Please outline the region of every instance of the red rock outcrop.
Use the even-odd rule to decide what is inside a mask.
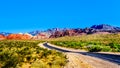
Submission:
[[[1,34],[0,35],[0,40],[6,39],[6,36],[5,36]]]
[[[31,39],[31,36],[23,34],[11,34],[7,36],[7,39],[15,39],[24,40]]]
[[[42,33],[40,33],[38,34],[31,39],[45,39],[50,38],[46,35],[48,34]]]

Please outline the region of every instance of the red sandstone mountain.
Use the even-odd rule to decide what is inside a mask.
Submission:
[[[0,34],[0,40],[6,39],[6,37],[2,34]]]
[[[7,39],[21,39],[19,40],[23,39],[21,40],[30,39],[31,39],[31,36],[24,34],[11,34],[7,36]]]
[[[62,29],[56,28],[45,30],[47,31],[39,31],[27,32],[30,34],[25,35],[27,34],[17,34],[3,33],[5,32],[0,33],[1,34],[5,34],[3,35],[8,36],[7,39],[32,39],[30,38],[35,39],[41,39],[50,38],[54,38],[66,36],[75,36],[85,34],[95,34],[93,33],[97,34],[101,34],[114,33],[120,33],[120,27],[116,27],[105,24],[102,24],[98,25],[94,25],[88,28],[78,28],[66,29],[68,28]],[[33,36],[30,36],[31,35]]]

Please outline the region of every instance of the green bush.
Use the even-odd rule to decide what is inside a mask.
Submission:
[[[100,51],[107,52],[111,52],[113,50],[109,47],[111,46],[104,46],[100,45],[102,46],[102,50]]]
[[[102,50],[102,47],[99,45],[92,45],[88,47],[88,51],[91,52],[98,52]]]
[[[23,67],[23,68],[27,65],[30,65],[31,67],[31,64],[34,64],[37,65],[37,63],[42,65],[38,65],[41,66],[37,68],[43,67],[47,67],[45,68],[52,66],[50,65],[54,65],[53,63],[56,61],[60,60],[63,62],[59,62],[58,65],[60,67],[64,65],[66,64],[66,56],[59,52],[57,52],[53,50],[49,50],[41,48],[38,46],[37,45],[41,42],[35,41],[23,41],[25,40],[19,41],[10,40],[6,40],[4,41],[0,41],[0,68],[19,68]],[[59,59],[54,59],[58,57],[59,57]],[[37,62],[40,61],[40,63]],[[34,68],[34,65],[32,67]],[[63,65],[61,65],[62,63]]]
[[[100,51],[107,52],[112,52],[110,51],[115,52],[120,52],[120,44],[114,43],[107,43],[107,44],[104,42],[105,43],[97,41],[96,42],[94,41],[89,42],[81,41],[51,41],[53,42],[49,42],[56,45],[70,48],[81,49],[87,50],[91,52],[96,52]],[[90,47],[87,46],[90,45],[94,45]]]

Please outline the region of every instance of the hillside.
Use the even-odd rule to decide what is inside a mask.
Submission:
[[[7,38],[8,40],[10,35],[11,37],[11,34],[12,34],[12,37],[10,39],[22,39],[20,38],[23,37],[25,38],[22,38],[23,39],[35,39],[39,40],[39,39],[54,38],[66,36],[71,36],[86,35],[98,33],[99,35],[99,33],[102,34],[117,33],[119,33],[120,31],[120,27],[116,27],[109,25],[105,24],[101,24],[99,25],[94,25],[90,27],[86,28],[64,28],[62,29],[58,28],[54,28],[43,31],[40,30],[34,31],[29,32],[24,34],[22,33],[18,34],[20,33],[16,34],[11,33],[6,32],[1,32],[0,35],[5,36],[6,40]],[[19,35],[19,38],[18,37]],[[15,38],[16,37],[18,38]]]
[[[119,42],[120,38],[120,34],[89,34],[91,35],[86,35],[72,36],[68,36],[57,38],[51,38],[44,41],[47,41],[51,43],[56,45],[70,48],[81,49],[86,50],[91,52],[93,51],[96,52],[97,51],[110,52],[108,51],[113,52],[120,52],[120,40]]]

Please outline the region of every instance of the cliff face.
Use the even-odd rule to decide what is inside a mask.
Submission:
[[[0,40],[6,39],[6,37],[2,34],[0,34]]]
[[[66,36],[75,36],[84,34],[88,34],[101,33],[105,34],[106,33],[120,33],[120,27],[116,27],[105,24],[101,24],[99,25],[94,25],[88,28],[82,28],[84,29],[80,28],[67,29],[69,28],[62,29],[58,28],[49,29],[45,31],[37,31],[39,30],[35,31],[29,32],[26,34],[14,34],[5,32],[1,32],[0,35],[1,33],[0,37],[4,39],[6,38],[9,39],[39,39],[54,38]]]
[[[11,34],[7,36],[7,39],[17,39],[24,40],[31,39],[31,36],[23,34]]]
[[[118,32],[120,31],[120,28],[119,27],[115,27],[110,25],[104,24],[100,24],[102,25],[94,25],[90,28],[97,30],[95,31],[104,32],[109,32],[113,33]]]
[[[75,29],[70,29],[58,30],[54,31],[50,37],[51,38],[52,38],[55,37],[53,38],[57,37],[68,36],[72,36],[84,34],[88,34],[99,33],[104,33],[102,34],[107,33],[119,33],[120,31],[120,27],[116,27],[105,24],[101,24],[99,25],[94,25],[89,28],[85,28],[83,29],[79,28]]]

